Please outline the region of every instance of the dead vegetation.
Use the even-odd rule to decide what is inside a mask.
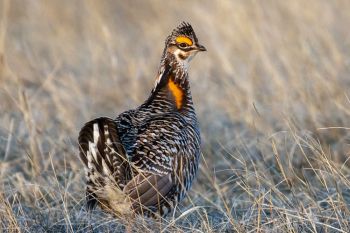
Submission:
[[[0,8],[0,231],[9,232],[122,232],[129,226],[136,232],[219,232],[350,232],[350,166],[349,162],[350,102],[349,98],[350,78],[350,36],[348,28],[350,21],[350,5],[348,1],[193,1],[119,1],[18,1],[1,0]],[[165,39],[170,30],[183,20],[191,22],[201,42],[209,51],[194,58],[190,72],[192,91],[201,127],[203,142],[203,155],[197,180],[187,199],[179,206],[175,215],[168,217],[161,222],[139,217],[132,223],[116,219],[96,209],[90,216],[84,209],[84,173],[77,155],[77,133],[84,122],[97,116],[104,115],[112,117],[125,110],[137,106],[146,98],[152,86]]]

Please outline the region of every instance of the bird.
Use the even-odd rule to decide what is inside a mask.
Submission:
[[[138,215],[163,217],[173,211],[190,189],[198,169],[201,151],[201,140],[199,126],[191,94],[188,70],[190,61],[199,52],[206,51],[205,47],[199,43],[191,24],[182,21],[165,40],[165,45],[154,85],[148,98],[138,107],[121,113],[114,119],[107,117],[100,117],[86,123],[80,131],[78,139],[80,159],[83,161],[86,178],[86,205],[88,210],[94,209],[97,204],[104,210],[119,216],[134,216]]]

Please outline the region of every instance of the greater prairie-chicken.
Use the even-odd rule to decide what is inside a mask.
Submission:
[[[167,37],[155,85],[148,99],[138,108],[121,113],[115,120],[105,117],[95,119],[85,124],[79,135],[80,157],[85,166],[87,182],[86,194],[88,209],[93,208],[97,203],[104,209],[114,213],[119,216],[138,214],[163,216],[167,213],[183,198],[190,187],[198,169],[200,153],[200,132],[191,95],[188,74],[188,62],[200,51],[206,51],[205,47],[200,45],[191,25],[183,22]]]

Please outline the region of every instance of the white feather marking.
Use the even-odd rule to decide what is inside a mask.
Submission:
[[[109,134],[108,125],[104,125],[104,130],[105,138],[107,138],[106,144],[109,146],[112,144],[110,139]]]
[[[105,161],[106,160],[102,160],[102,165],[104,174],[107,175],[107,176],[111,174],[110,170],[107,165]]]
[[[109,147],[110,145],[111,147],[112,143],[109,137],[108,137],[106,142]]]
[[[93,126],[93,133],[94,143],[96,144],[98,142],[99,134],[99,128],[97,123],[94,123]]]
[[[174,54],[178,63],[181,65],[182,65],[183,69],[187,71],[189,66],[189,60],[192,60],[190,59],[184,59],[186,60],[181,59],[179,55],[182,53],[183,53],[183,51],[179,49],[175,50]]]
[[[162,71],[156,80],[154,86],[154,90],[156,87],[159,83],[163,74],[163,73]]]
[[[93,157],[96,162],[97,160],[97,154],[96,152],[97,148],[95,143],[89,142],[89,151],[92,155],[92,157]],[[91,161],[92,163],[92,160]]]
[[[90,150],[90,149],[86,152],[86,154],[88,161],[88,169],[91,169],[92,167],[91,163],[92,165],[92,156]],[[89,147],[90,148],[90,144]]]

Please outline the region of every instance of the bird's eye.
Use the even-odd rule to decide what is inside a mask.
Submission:
[[[178,45],[182,48],[186,48],[188,45],[185,43],[181,43]]]

